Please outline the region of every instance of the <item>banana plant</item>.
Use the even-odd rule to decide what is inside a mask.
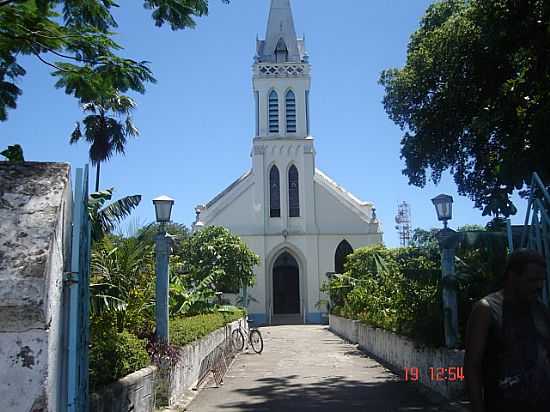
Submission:
[[[107,234],[112,232],[120,222],[130,215],[133,210],[138,206],[141,200],[141,195],[137,195],[127,196],[115,201],[105,207],[105,203],[111,199],[115,188],[111,188],[106,190],[90,194],[88,202],[88,212],[91,223],[92,240],[95,242],[100,240]]]

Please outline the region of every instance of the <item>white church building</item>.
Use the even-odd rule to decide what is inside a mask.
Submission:
[[[327,309],[318,304],[325,296],[319,289],[331,273],[341,273],[344,257],[355,249],[377,243],[382,243],[382,232],[373,203],[360,200],[345,190],[317,168],[315,162],[315,142],[310,131],[310,64],[303,39],[297,38],[289,0],[271,0],[268,23],[265,40],[258,40],[253,69],[253,89],[255,104],[256,127],[251,150],[252,168],[209,202],[196,208],[197,219],[193,225],[193,230],[212,225],[225,227],[238,236],[260,257],[260,264],[255,268],[256,285],[247,291],[251,299],[248,309],[249,317],[259,324],[296,323],[320,323]]]

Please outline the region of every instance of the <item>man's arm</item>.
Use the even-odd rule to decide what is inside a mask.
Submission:
[[[465,375],[466,383],[471,404],[471,410],[474,412],[485,412],[482,393],[483,393],[483,374],[482,365],[490,322],[490,308],[488,303],[483,299],[475,303],[468,321],[466,336],[465,369]]]

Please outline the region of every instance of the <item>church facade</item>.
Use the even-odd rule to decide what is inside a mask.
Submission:
[[[253,69],[253,90],[255,105],[256,128],[251,150],[252,168],[208,203],[197,207],[197,219],[193,226],[194,231],[209,225],[224,226],[239,237],[261,258],[255,270],[257,280],[255,286],[247,291],[250,301],[248,307],[249,317],[259,324],[290,323],[320,323],[327,311],[319,302],[326,298],[319,289],[332,273],[341,273],[344,257],[357,248],[382,242],[382,232],[373,203],[360,200],[345,190],[317,168],[315,162],[315,143],[310,131],[310,116],[309,97],[311,82],[309,60],[304,40],[297,38],[289,0],[271,0],[268,23],[265,40],[258,40]]]

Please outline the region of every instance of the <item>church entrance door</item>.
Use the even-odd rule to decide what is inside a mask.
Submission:
[[[294,257],[287,252],[285,252],[276,259],[273,269],[273,303],[274,301],[273,312],[275,315],[282,314],[300,314],[300,296],[299,267],[297,262]]]

